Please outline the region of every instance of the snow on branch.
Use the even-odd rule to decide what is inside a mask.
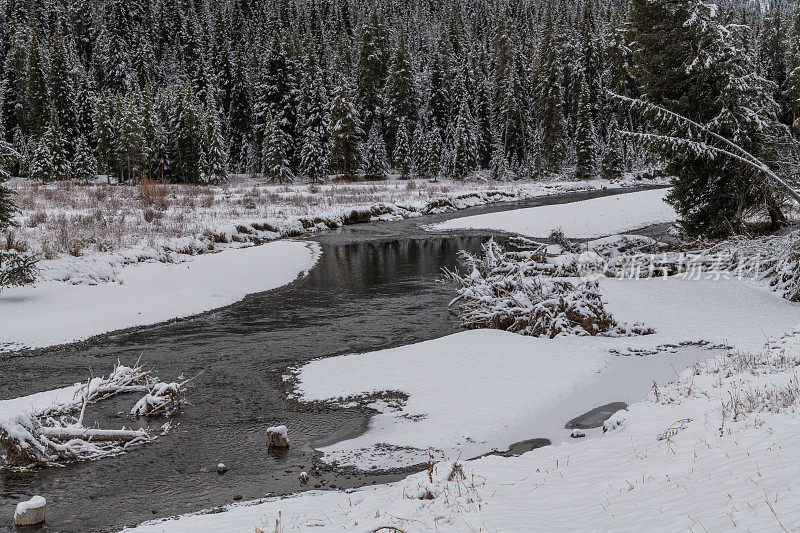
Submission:
[[[558,266],[545,262],[541,249],[519,252],[507,252],[492,239],[484,245],[482,257],[463,252],[461,257],[471,271],[464,275],[445,269],[445,277],[458,283],[458,296],[450,302],[450,306],[458,305],[462,323],[468,328],[489,328],[505,330],[526,335],[550,337],[573,335],[621,336],[653,333],[650,329],[638,324],[631,326],[617,323],[605,309],[602,297],[595,282],[577,283],[552,277],[572,272],[573,265]]]
[[[778,175],[765,163],[737,144],[697,122],[663,107],[641,99],[631,98],[608,91],[609,97],[633,111],[638,112],[655,125],[673,127],[675,136],[655,135],[624,131],[623,135],[641,141],[646,148],[667,148],[672,151],[686,150],[695,155],[710,157],[714,154],[724,155],[752,167],[767,177],[770,182],[800,203],[800,194]],[[719,148],[703,140],[703,136],[722,143],[727,148]]]
[[[138,362],[133,366],[117,365],[107,378],[99,377],[88,380],[86,384],[78,388],[71,400],[55,404],[29,412],[21,412],[0,421],[0,442],[6,462],[11,465],[23,467],[30,465],[49,466],[71,461],[90,461],[123,453],[131,446],[152,441],[156,437],[147,429],[105,429],[85,427],[83,421],[87,406],[121,393],[146,392],[145,396],[138,401],[131,412],[135,416],[149,416],[158,414],[173,415],[179,410],[185,395],[185,381],[180,383],[162,383]]]

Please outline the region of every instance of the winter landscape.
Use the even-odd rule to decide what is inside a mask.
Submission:
[[[340,531],[403,533],[430,531],[800,531],[800,7],[792,0],[445,0],[441,2],[364,0],[7,0],[0,13],[0,531],[115,532],[241,532]]]

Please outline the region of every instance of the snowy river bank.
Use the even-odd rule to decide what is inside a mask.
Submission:
[[[252,295],[225,309],[186,321],[110,335],[82,346],[65,346],[46,354],[2,360],[8,372],[6,399],[30,393],[30,376],[36,376],[38,389],[55,388],[109,370],[118,357],[123,361],[141,356],[166,379],[203,372],[189,392],[190,405],[180,417],[177,431],[122,456],[103,461],[32,472],[0,471],[0,513],[6,512],[28,492],[42,493],[60,503],[49,509],[48,521],[59,530],[71,531],[115,529],[151,518],[186,513],[229,503],[238,497],[248,500],[295,492],[302,488],[297,479],[301,470],[310,470],[319,457],[314,448],[368,436],[372,411],[287,401],[288,386],[281,379],[289,366],[316,358],[392,349],[460,332],[458,321],[445,307],[454,294],[450,285],[439,283],[441,267],[456,267],[458,250],[477,251],[488,233],[474,230],[459,236],[423,232],[417,225],[444,221],[442,216],[411,221],[367,224],[325,234],[318,239],[323,253],[318,263],[303,279],[276,291]],[[404,474],[357,474],[350,470],[324,469],[309,488],[348,488],[401,479]],[[529,417],[530,431],[504,435],[506,443],[541,436],[578,414],[581,409],[595,407],[593,395],[585,395],[588,404],[576,403],[551,417],[555,426],[533,428],[535,420]],[[286,422],[292,433],[292,446],[285,455],[269,455],[266,450],[264,428]],[[129,423],[116,400],[103,408],[98,417],[119,425]],[[585,199],[590,196],[578,194],[538,201],[545,203]],[[620,392],[620,397],[606,399],[633,402],[640,398]],[[585,369],[591,374],[605,367],[600,359]],[[548,398],[549,405],[569,399],[569,393]],[[222,460],[230,470],[219,476],[214,467]],[[699,352],[682,363],[711,354]],[[530,373],[531,384],[537,384],[536,373]],[[652,379],[664,380],[664,371]]]

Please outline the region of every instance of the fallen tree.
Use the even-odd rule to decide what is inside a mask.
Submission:
[[[87,406],[121,393],[146,392],[130,412],[135,416],[173,415],[179,411],[184,398],[186,381],[179,383],[161,383],[138,362],[131,367],[118,364],[107,378],[93,378],[77,389],[72,399],[31,412],[21,412],[0,422],[0,442],[6,462],[11,465],[24,467],[31,465],[46,466],[57,465],[70,461],[83,461],[94,460],[123,453],[131,446],[152,441],[156,437],[147,429],[108,429],[85,427],[83,422]]]

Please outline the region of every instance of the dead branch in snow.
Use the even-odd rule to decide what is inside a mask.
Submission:
[[[87,428],[83,424],[87,406],[117,394],[135,392],[147,392],[130,411],[135,417],[162,414],[170,416],[176,413],[184,402],[186,382],[161,383],[137,361],[131,368],[118,363],[108,378],[93,378],[77,390],[72,400],[54,405],[32,412],[22,412],[5,420],[0,420],[0,441],[7,463],[18,466],[37,465],[56,465],[66,461],[94,460],[122,453],[130,446],[148,442],[156,438],[147,430]],[[77,418],[69,414],[79,411]]]

